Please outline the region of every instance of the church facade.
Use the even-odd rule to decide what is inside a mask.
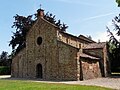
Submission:
[[[39,17],[36,22],[27,34],[26,39],[26,47],[24,48],[13,58],[12,63],[11,76],[17,78],[39,78],[45,80],[83,80],[104,77],[108,76],[110,71],[109,66],[109,61],[107,51],[106,43],[97,43],[94,41],[82,35],[79,36],[79,37],[69,34],[65,32],[61,32],[57,27],[43,18],[44,13],[45,12],[41,10],[39,13]]]

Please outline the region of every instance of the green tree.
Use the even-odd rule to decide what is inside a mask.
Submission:
[[[120,0],[116,0],[116,1],[118,5],[119,8],[120,6]]]
[[[16,30],[16,32],[14,32],[11,40],[9,44],[9,46],[12,46],[13,52],[17,52],[16,53],[20,51],[21,49],[25,47],[26,37],[27,33],[30,29],[34,23],[36,21],[32,19],[32,15],[30,15],[26,17],[18,15],[16,15],[15,17],[14,15],[15,22],[13,24],[12,28],[15,28]]]
[[[114,71],[118,70],[116,71],[120,70],[120,69],[118,69],[120,66],[120,41],[114,36],[116,35],[120,37],[120,13],[117,17],[116,15],[114,19],[112,19],[112,26],[111,24],[112,27],[107,26],[107,30],[109,34],[110,38],[109,39],[109,44],[108,42],[110,57],[111,61],[111,65],[113,69],[113,71]],[[112,30],[113,32],[113,30],[116,31],[116,34],[113,34]]]
[[[9,57],[8,52],[4,51],[3,50],[0,56],[0,66],[10,66],[11,62],[10,58]]]

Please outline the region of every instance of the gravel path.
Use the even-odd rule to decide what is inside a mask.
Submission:
[[[70,84],[74,84],[83,85],[87,85],[100,86],[104,87],[111,88],[114,90],[116,90],[114,89],[120,90],[120,78],[97,78],[99,79],[94,79],[82,81],[75,81],[63,82],[61,83]]]
[[[33,80],[30,80],[30,81],[36,82],[50,83],[58,83],[71,84],[84,85],[100,86],[103,87],[112,88],[114,90],[120,90],[120,77],[116,77],[112,78],[100,78],[88,80],[80,81],[41,81],[37,79]],[[0,76],[0,79],[7,79],[18,80],[21,78],[10,78],[10,75],[5,75],[7,76]],[[27,79],[23,79],[21,80],[25,80],[29,81],[29,80]]]

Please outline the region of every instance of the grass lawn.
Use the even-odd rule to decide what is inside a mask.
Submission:
[[[111,89],[104,88],[100,87],[92,86],[87,86],[73,85],[59,84],[53,84],[47,83],[33,82],[27,81],[13,80],[0,80],[0,90],[113,90]]]

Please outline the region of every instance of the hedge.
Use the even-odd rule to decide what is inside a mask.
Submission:
[[[6,66],[0,66],[0,75],[10,75],[11,72],[10,67]]]

